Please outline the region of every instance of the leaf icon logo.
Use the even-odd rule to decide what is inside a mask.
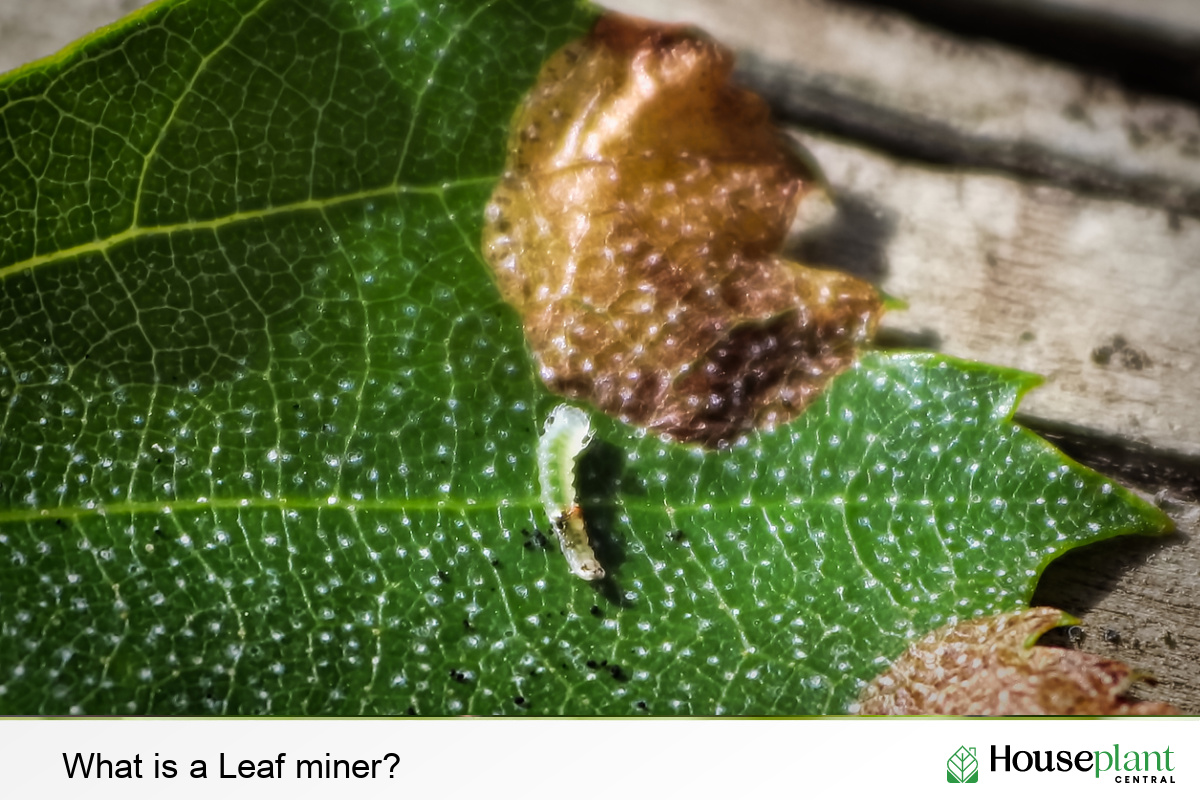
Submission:
[[[978,762],[976,756],[976,747],[969,748],[962,746],[947,760],[947,782],[952,783],[978,783]]]

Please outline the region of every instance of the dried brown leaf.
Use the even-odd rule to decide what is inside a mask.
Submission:
[[[545,64],[535,87],[513,119],[506,173],[488,205],[482,247],[505,298],[519,310],[543,380],[556,392],[589,401],[609,413],[678,438],[718,445],[753,426],[768,426],[795,416],[854,357],[855,344],[871,334],[882,306],[871,286],[848,275],[802,267],[777,255],[803,196],[820,186],[813,169],[773,125],[760,97],[730,84],[731,53],[694,31],[609,14],[601,18],[589,36],[562,49]]]
[[[1132,700],[1124,695],[1139,675],[1125,663],[1078,651],[1034,645],[1037,639],[1048,630],[1074,620],[1059,610],[1044,607],[961,622],[935,631],[913,645],[861,693],[856,713],[867,715],[1139,715],[1178,714],[1178,710],[1166,704]]]

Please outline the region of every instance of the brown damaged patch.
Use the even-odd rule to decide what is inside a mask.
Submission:
[[[555,392],[591,402],[608,413],[680,439],[716,446],[753,427],[769,426],[793,418],[855,357],[855,345],[873,332],[882,304],[870,285],[847,275],[804,267],[777,256],[803,196],[819,187],[815,172],[771,123],[763,100],[730,84],[731,53],[689,28],[660,25],[610,14],[601,18],[589,36],[562,49],[545,64],[535,87],[514,117],[505,176],[487,207],[482,248],[506,300],[519,310],[543,380]]]
[[[1156,715],[1181,713],[1168,704],[1131,700],[1124,695],[1139,675],[1124,663],[1073,650],[1033,645],[1044,632],[1073,620],[1057,609],[1043,607],[962,622],[931,633],[909,648],[889,669],[868,685],[860,696],[857,713],[867,715]]]

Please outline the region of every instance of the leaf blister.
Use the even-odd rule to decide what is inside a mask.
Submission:
[[[750,428],[776,425],[794,417],[854,358],[856,344],[868,337],[882,308],[875,290],[855,277],[801,266],[777,256],[803,196],[820,188],[816,174],[773,125],[762,99],[729,83],[733,60],[728,51],[691,30],[607,14],[587,36],[551,57],[511,125],[508,168],[487,209],[483,248],[506,299],[519,309],[543,379],[556,392],[591,401],[607,413],[683,440],[722,446]]]

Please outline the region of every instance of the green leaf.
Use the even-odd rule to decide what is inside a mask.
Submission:
[[[482,206],[499,174],[508,119],[546,55],[587,28],[594,10],[565,2],[161,2],[58,56],[0,81],[0,713],[837,713],[909,638],[956,618],[1022,607],[1045,563],[1068,548],[1129,531],[1166,528],[1165,517],[1011,423],[1011,413],[1030,376],[923,354],[868,355],[797,422],[718,453],[669,444],[594,414],[595,439],[580,461],[581,502],[611,579],[599,590],[568,574],[562,555],[544,545],[534,450],[544,416],[557,402],[538,382],[515,313],[501,302],[478,252]]]

